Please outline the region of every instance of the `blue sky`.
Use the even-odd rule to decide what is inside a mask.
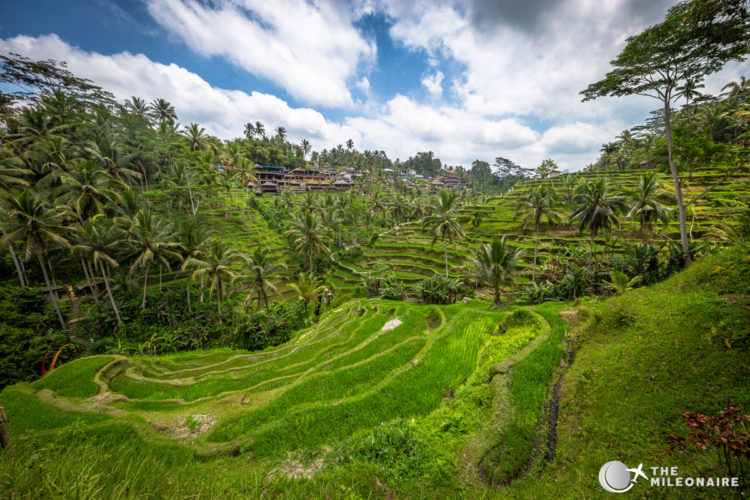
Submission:
[[[262,121],[269,131],[282,124],[296,141],[307,137],[318,151],[353,139],[357,148],[385,150],[394,160],[432,149],[446,163],[468,165],[476,158],[490,161],[501,155],[531,168],[550,156],[566,170],[578,170],[594,160],[602,143],[643,120],[657,103],[638,97],[580,102],[579,90],[602,76],[629,36],[662,19],[672,0],[609,0],[605,2],[574,0],[496,1],[492,0],[411,2],[392,0],[315,1],[293,0],[118,0],[29,0],[0,3],[0,52],[18,52],[33,58],[66,60],[73,72],[91,79],[123,100],[134,95],[150,100],[161,96],[174,104],[182,124],[196,122],[224,140],[241,134],[245,121]],[[733,64],[707,82],[708,91],[716,91],[725,83],[747,73],[746,64]]]

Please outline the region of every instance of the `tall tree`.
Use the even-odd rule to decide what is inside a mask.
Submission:
[[[682,254],[686,263],[690,263],[690,256],[686,216],[686,204],[683,197],[681,182],[674,159],[671,117],[671,103],[681,96],[679,86],[690,80],[697,85],[707,75],[720,70],[728,60],[743,60],[750,50],[750,23],[745,0],[691,0],[681,2],[669,9],[664,21],[648,28],[638,35],[628,38],[626,47],[612,63],[613,69],[600,81],[592,84],[581,92],[585,101],[604,96],[642,95],[657,99],[662,103],[668,149],[668,161],[678,204]]]
[[[448,269],[447,241],[466,237],[464,231],[457,219],[458,207],[458,193],[454,191],[449,192],[443,189],[438,197],[435,198],[432,203],[432,215],[424,217],[422,227],[433,234],[433,244],[437,239],[441,239],[444,247],[445,267],[445,277],[449,278]]]
[[[177,251],[180,244],[173,240],[173,236],[170,225],[163,219],[155,217],[153,213],[147,210],[140,210],[136,216],[135,222],[127,239],[136,252],[136,257],[130,267],[129,274],[131,275],[138,269],[144,269],[144,282],[141,309],[145,309],[146,305],[147,288],[151,262],[156,260],[159,265],[171,269],[169,258],[181,260],[181,256]]]
[[[252,253],[248,256],[245,268],[246,274],[237,277],[235,278],[248,284],[250,291],[256,293],[257,301],[257,307],[259,308],[264,304],[267,316],[270,316],[268,298],[270,293],[279,293],[276,287],[270,280],[276,278],[278,273],[286,267],[283,264],[279,263],[276,258],[269,253],[268,249],[259,246],[254,248]],[[248,295],[248,302],[250,299],[250,295]]]
[[[639,177],[638,183],[635,190],[629,195],[632,205],[626,217],[638,217],[641,230],[646,229],[650,232],[652,228],[652,223],[658,219],[666,223],[669,219],[669,211],[661,204],[666,203],[672,203],[675,201],[674,196],[668,193],[658,193],[659,187],[658,175],[655,173],[645,173]]]
[[[192,279],[200,278],[210,281],[210,294],[216,291],[217,297],[217,306],[218,314],[221,315],[221,307],[222,301],[228,294],[227,288],[238,274],[235,266],[243,260],[242,255],[236,250],[220,239],[214,238],[204,251],[201,257],[191,257],[184,262],[183,269],[194,269]]]
[[[309,211],[301,214],[293,220],[291,229],[287,232],[293,240],[293,244],[296,250],[302,254],[306,254],[308,258],[308,271],[312,272],[313,266],[313,260],[315,256],[321,253],[326,254],[331,253],[327,245],[330,239],[326,234],[318,216],[314,213]]]
[[[107,268],[119,267],[119,264],[114,255],[115,251],[123,243],[115,235],[116,230],[106,219],[96,216],[84,223],[80,228],[76,236],[77,242],[72,248],[73,253],[80,256],[93,264],[94,268],[98,265],[105,283],[105,287],[118,323],[122,323],[118,308],[113,297]],[[96,286],[94,282],[93,269],[89,268],[90,287],[95,294]],[[83,266],[86,271],[87,266]]]
[[[11,195],[6,198],[7,212],[5,216],[6,220],[1,223],[5,235],[0,241],[0,246],[20,241],[26,261],[30,258],[32,254],[36,254],[39,265],[45,280],[50,299],[55,309],[61,326],[65,329],[65,323],[59,308],[56,292],[53,291],[47,271],[47,264],[45,257],[49,243],[59,245],[67,248],[71,246],[69,241],[64,235],[66,230],[61,224],[69,211],[65,206],[51,208],[36,194],[27,189],[21,192],[17,196]]]
[[[525,229],[529,223],[534,224],[535,232],[535,241],[533,265],[532,278],[532,282],[535,283],[539,236],[539,226],[543,218],[552,223],[560,221],[561,215],[555,209],[556,200],[554,195],[554,191],[551,186],[543,185],[530,190],[526,198],[519,202],[517,208],[517,213],[523,215],[523,228]]]
[[[578,221],[580,231],[586,230],[590,231],[590,246],[589,263],[593,257],[593,243],[596,236],[602,229],[611,229],[612,224],[619,224],[618,213],[624,212],[627,208],[624,197],[613,191],[613,185],[607,178],[597,178],[579,185],[573,200],[574,207],[570,217],[571,222]]]
[[[511,281],[519,260],[523,254],[523,249],[513,247],[505,242],[505,235],[500,239],[495,239],[490,243],[483,243],[473,260],[475,266],[479,271],[483,278],[492,284],[494,292],[494,301],[496,305],[501,303],[500,295],[501,287]]]
[[[155,120],[161,122],[175,122],[177,119],[177,115],[175,109],[169,102],[162,98],[153,100],[149,107],[151,113],[151,117]]]
[[[307,156],[310,152],[311,150],[311,146],[310,142],[306,139],[303,139],[300,144],[301,149],[303,153],[303,158]]]

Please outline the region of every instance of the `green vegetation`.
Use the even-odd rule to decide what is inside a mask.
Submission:
[[[13,498],[586,498],[604,495],[596,474],[606,461],[676,467],[692,476],[738,475],[746,492],[750,398],[750,181],[747,165],[750,90],[745,79],[728,84],[718,96],[700,95],[702,77],[747,54],[747,13],[730,0],[692,1],[671,7],[664,22],[630,39],[608,75],[582,92],[585,98],[653,93],[665,107],[603,147],[599,159],[577,174],[562,172],[551,157],[532,170],[499,155],[492,165],[478,158],[471,167],[446,170],[431,151],[393,162],[383,151],[358,151],[351,140],[330,150],[314,151],[309,141],[288,142],[286,127],[248,121],[240,138],[222,142],[195,122],[181,128],[174,108],[165,99],[116,101],[106,91],[69,73],[61,63],[0,55],[0,81],[24,90],[0,94],[0,401],[7,412],[13,448],[0,450],[0,490]],[[724,456],[713,456],[714,438],[690,431],[708,428],[709,415],[722,415]],[[284,169],[316,181],[262,184]],[[678,491],[680,497],[722,497],[728,490],[698,488]],[[640,481],[633,488],[642,497],[670,496]],[[411,178],[410,169],[436,179]]]

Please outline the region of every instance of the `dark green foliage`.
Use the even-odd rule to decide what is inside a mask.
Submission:
[[[421,280],[417,285],[416,289],[425,304],[451,304],[456,301],[460,290],[461,284],[459,280],[435,274],[431,277]]]

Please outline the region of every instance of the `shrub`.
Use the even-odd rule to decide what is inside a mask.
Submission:
[[[451,304],[456,301],[460,287],[460,280],[445,277],[440,275],[433,275],[432,277],[426,278],[419,282],[416,288],[422,299],[425,304]]]

